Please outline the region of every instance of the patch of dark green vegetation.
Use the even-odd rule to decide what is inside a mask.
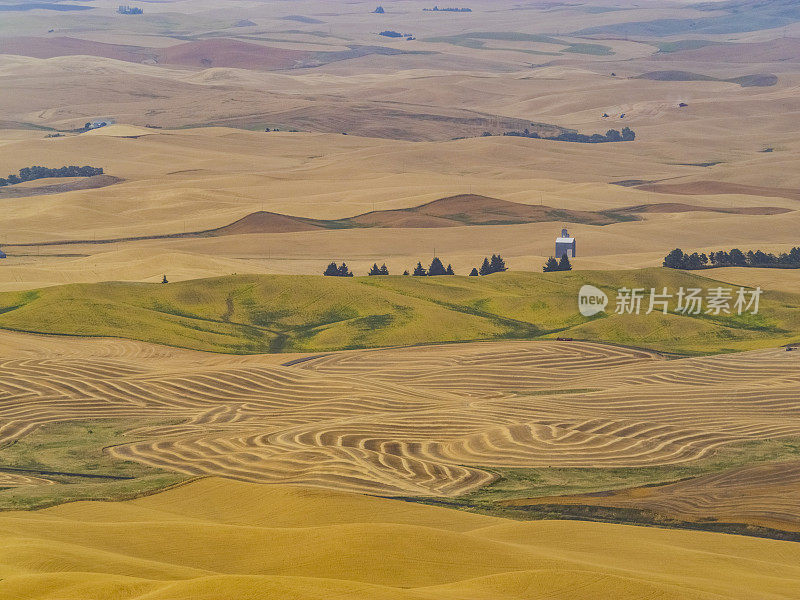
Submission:
[[[0,489],[0,510],[30,510],[78,500],[123,500],[153,493],[189,480],[189,476],[174,473],[130,461],[117,460],[104,451],[105,447],[136,441],[136,435],[127,433],[139,426],[153,426],[154,422],[98,420],[94,421],[71,421],[44,424],[26,436],[0,447],[0,473],[20,474],[52,482]],[[176,423],[172,421],[160,423],[166,425]]]
[[[629,180],[622,180],[610,182],[612,185],[616,185],[624,187],[634,187],[642,185],[657,183],[657,180],[649,180],[631,179]]]
[[[607,56],[615,54],[610,47],[604,45],[588,43],[573,43],[563,49],[563,52],[567,52],[579,54],[602,56]]]
[[[686,71],[669,70],[667,71],[656,71],[645,73],[641,75],[633,77],[633,79],[644,79],[656,81],[689,82],[687,81],[705,81],[722,82],[736,84],[742,87],[770,87],[778,84],[778,77],[773,74],[753,74],[724,79],[714,77]]]
[[[575,35],[593,35],[602,34],[620,36],[643,36],[662,37],[685,34],[726,34],[747,32],[782,27],[800,21],[800,5],[794,0],[723,0],[692,5],[695,10],[714,12],[715,16],[683,19],[662,19],[612,24],[593,27],[578,31]]]
[[[679,248],[674,249],[664,258],[663,266],[674,269],[691,270],[696,270],[708,268],[725,267],[783,268],[794,269],[800,268],[800,247],[793,247],[790,251],[778,254],[764,252],[760,250],[744,252],[737,248],[727,251],[716,251],[708,254],[698,253],[686,254]]]
[[[46,10],[62,12],[73,11],[84,11],[93,9],[93,6],[73,4],[62,4],[54,2],[33,2],[21,4],[0,4],[0,12],[20,12],[34,10]]]
[[[716,45],[726,45],[726,42],[719,42],[710,40],[694,39],[666,42],[658,42],[657,45],[660,53],[670,53],[698,49],[709,46]]]
[[[17,174],[12,174],[5,178],[0,178],[0,187],[46,178],[81,177],[90,177],[104,174],[103,169],[89,166],[65,166],[58,168],[50,168],[38,166],[21,168]]]
[[[324,23],[324,21],[309,17],[301,15],[291,15],[287,16],[281,17],[281,19],[289,21],[293,21],[302,23],[307,24],[320,24]]]
[[[598,44],[586,43],[569,43],[550,36],[515,32],[473,32],[450,36],[438,36],[426,38],[421,41],[433,43],[445,43],[475,49],[514,51],[545,55],[558,55],[558,52],[547,52],[514,48],[486,47],[486,41],[499,41],[518,42],[539,43],[563,46],[562,52],[567,52],[592,55],[610,55],[614,53],[610,47]]]
[[[434,506],[459,509],[474,513],[520,520],[575,520],[627,525],[682,529],[739,535],[786,541],[800,541],[800,533],[741,523],[727,523],[714,520],[685,521],[667,516],[651,510],[626,507],[610,507],[591,505],[575,505],[543,504],[515,507],[505,507],[488,510],[483,508],[464,505],[457,500],[407,497],[393,497],[395,499]]]
[[[565,43],[555,38],[549,36],[516,32],[474,32],[457,35],[433,37],[422,39],[426,42],[447,43],[475,48],[481,48],[484,44],[481,40],[505,41],[539,43],[559,45],[565,45]]]

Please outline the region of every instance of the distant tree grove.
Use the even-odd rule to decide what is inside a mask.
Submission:
[[[543,272],[566,271],[572,271],[572,266],[567,255],[568,254],[562,254],[561,258],[557,259],[551,256],[543,267]]]
[[[338,266],[336,262],[331,262],[322,274],[326,276],[345,277],[353,277],[353,273],[349,269],[345,262]]]
[[[800,268],[800,247],[793,247],[790,251],[778,254],[764,252],[760,250],[744,252],[737,248],[727,251],[715,251],[708,254],[695,252],[691,254],[685,253],[679,248],[674,249],[664,259],[662,266],[675,269],[694,270],[707,268],[736,266],[741,267],[790,268]]]
[[[5,178],[0,178],[0,187],[45,178],[68,177],[88,177],[103,174],[103,169],[89,166],[65,166],[58,168],[49,168],[38,166],[21,168],[18,175],[12,174]]]
[[[424,276],[439,276],[456,275],[451,264],[445,265],[439,257],[434,257],[427,269],[420,260],[411,271],[405,270],[402,275]],[[472,268],[470,276],[488,275],[494,273],[506,271],[507,269],[504,259],[498,254],[493,254],[491,258],[485,257],[480,268]],[[331,262],[322,273],[326,276],[343,277],[352,277],[353,274],[344,262],[340,265],[335,262]],[[389,275],[390,273],[385,263],[379,267],[377,263],[373,263],[367,274],[369,276]]]
[[[636,137],[635,132],[628,127],[624,127],[621,131],[614,129],[608,130],[605,135],[599,134],[588,135],[572,131],[563,132],[556,136],[542,137],[538,132],[530,132],[527,128],[523,131],[511,131],[503,133],[504,136],[524,137],[560,141],[584,143],[602,143],[615,142],[634,141]]]
[[[499,254],[493,254],[491,258],[485,257],[480,267],[478,268],[474,268],[470,274],[470,276],[487,275],[495,273],[507,271],[508,270],[504,260]]]

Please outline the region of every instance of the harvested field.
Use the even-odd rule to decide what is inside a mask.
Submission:
[[[691,463],[728,444],[800,435],[800,412],[794,399],[800,390],[796,354],[774,349],[736,355],[668,361],[648,352],[581,342],[498,342],[334,353],[276,364],[274,357],[224,357],[177,351],[168,362],[143,345],[109,340],[74,346],[83,357],[15,358],[13,349],[0,366],[0,442],[23,439],[48,423],[105,419],[143,423],[126,432],[130,440],[106,448],[111,457],[188,475],[213,475],[259,483],[294,483],[383,495],[458,496],[494,481],[493,467],[640,467]]]
[[[748,466],[665,485],[651,486],[571,496],[546,497],[506,501],[504,505],[517,507],[534,506],[538,504],[595,506],[642,509],[654,512],[665,517],[693,522],[715,522],[748,524],[779,530],[800,531],[800,499],[796,493],[800,480],[800,461],[788,461]]]

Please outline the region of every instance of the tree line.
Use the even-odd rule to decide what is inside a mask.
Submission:
[[[551,256],[543,267],[543,272],[566,271],[572,271],[572,266],[567,254],[562,254],[561,258],[557,259]]]
[[[493,254],[491,258],[485,257],[480,268],[473,268],[469,275],[472,276],[483,276],[499,272],[503,272],[508,270],[504,260],[499,254]]]
[[[412,271],[407,270],[403,271],[403,276],[432,276],[455,275],[452,265],[448,263],[446,267],[440,258],[435,257],[427,268],[419,261]],[[488,275],[493,273],[506,271],[507,269],[504,259],[498,254],[493,254],[491,258],[485,257],[480,268],[473,268],[470,276]],[[332,261],[323,272],[323,276],[353,277],[354,275],[345,262],[340,265]],[[367,274],[368,276],[389,275],[390,273],[385,263],[380,268],[375,262]]]
[[[793,247],[790,251],[778,254],[764,252],[760,250],[744,252],[737,248],[727,251],[715,251],[708,254],[695,252],[691,254],[685,253],[679,248],[673,249],[664,259],[662,266],[675,269],[692,270],[719,267],[730,267],[734,266],[745,267],[800,268],[800,247]]]
[[[588,135],[570,131],[562,133],[553,137],[543,137],[537,132],[532,132],[527,128],[523,131],[511,131],[502,133],[505,136],[509,136],[533,138],[560,141],[584,143],[602,143],[613,142],[634,141],[636,136],[635,132],[628,127],[624,127],[621,131],[614,129],[608,130],[605,135],[601,134]],[[492,134],[485,132],[484,136]]]
[[[6,178],[0,178],[0,187],[45,178],[68,177],[87,177],[104,174],[103,168],[99,168],[88,166],[65,166],[58,168],[49,168],[38,166],[33,166],[20,169],[18,174],[11,174]]]

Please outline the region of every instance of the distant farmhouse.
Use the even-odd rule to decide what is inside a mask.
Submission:
[[[574,258],[576,255],[576,241],[574,237],[570,237],[568,230],[563,228],[560,237],[556,238],[555,251],[555,258],[559,260],[564,254],[569,258]]]
[[[82,130],[85,131],[102,128],[114,123],[114,120],[93,120],[95,121],[86,122]]]
[[[120,14],[128,15],[143,14],[143,10],[142,8],[127,6],[129,5],[120,5],[116,11]]]

